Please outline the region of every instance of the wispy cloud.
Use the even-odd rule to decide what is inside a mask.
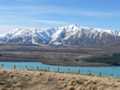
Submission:
[[[39,23],[43,25],[45,24],[46,25],[50,26],[57,25],[61,25],[70,24],[70,22],[63,21],[57,20],[33,20],[33,22]]]
[[[53,6],[49,5],[40,5],[36,6],[32,5],[20,5],[16,6],[10,6],[8,7],[4,6],[0,6],[0,25],[4,25],[4,24],[9,26],[12,25],[16,25],[20,26],[19,25],[23,26],[24,25],[33,26],[33,27],[35,26],[44,25],[48,26],[61,25],[73,23],[75,22],[75,23],[77,22],[76,17],[79,18],[77,17],[82,17],[87,18],[85,17],[95,18],[93,17],[100,18],[107,18],[120,17],[120,12],[118,11],[116,11],[112,12],[114,11],[109,12],[111,11],[106,12],[102,11],[97,11],[93,10],[95,11],[85,10],[86,9],[83,10],[78,8],[74,8],[58,6],[52,5]]]
[[[58,6],[43,5],[39,6],[33,6],[29,5],[25,6],[24,5],[22,6],[12,6],[8,7],[0,6],[0,11],[3,12],[17,14],[21,14],[19,13],[23,14],[28,15],[36,14],[34,15],[41,14],[54,14],[63,15],[78,16],[82,16],[97,17],[107,17],[120,16],[120,12],[116,11],[117,12],[110,11],[112,12],[108,11],[110,12],[105,11],[107,12],[103,11],[97,11],[83,10],[76,8],[70,8]]]

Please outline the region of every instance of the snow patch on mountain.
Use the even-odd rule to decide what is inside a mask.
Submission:
[[[95,46],[110,44],[120,42],[120,32],[116,31],[114,31],[107,29],[94,28],[84,27],[77,24],[73,25],[62,26],[53,28],[33,28],[29,29],[23,28],[22,29],[18,28],[14,30],[11,32],[5,34],[1,34],[0,37],[0,43],[6,43],[23,44],[29,44],[42,45],[40,44],[47,45],[52,45],[56,46],[63,45],[70,45],[87,46],[92,46],[97,45]]]

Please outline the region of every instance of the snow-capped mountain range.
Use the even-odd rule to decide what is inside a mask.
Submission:
[[[120,41],[120,32],[116,31],[108,30],[97,28],[81,27],[83,26],[77,25],[65,25],[67,26],[62,26],[53,28],[49,28],[45,29],[44,28],[38,29],[17,29],[12,32],[7,33],[3,35],[1,33],[0,38],[0,43],[3,44],[25,44],[42,45],[61,46],[67,46],[73,45],[86,47],[87,46],[102,46],[110,44],[119,43]]]

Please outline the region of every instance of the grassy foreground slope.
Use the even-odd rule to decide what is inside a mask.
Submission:
[[[7,71],[1,70],[0,73],[0,90],[120,90],[120,79],[115,79],[108,77],[103,77],[91,76],[75,74],[71,74],[55,73],[49,72],[31,71]]]

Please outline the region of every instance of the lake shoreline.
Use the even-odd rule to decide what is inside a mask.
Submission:
[[[55,48],[53,47],[37,46],[28,45],[30,46],[19,45],[13,44],[14,45],[4,44],[6,45],[2,44],[4,45],[0,45],[0,61],[10,61],[14,62],[15,61],[20,62],[24,61],[25,62],[40,62],[44,64],[54,65],[67,66],[88,66],[100,67],[115,66],[120,66],[120,56],[119,52],[112,51],[115,49],[100,48],[91,48],[73,47],[61,47]]]
[[[69,66],[63,66],[53,65],[49,65],[41,63],[35,62],[0,62],[0,68],[2,68],[9,71],[10,70],[14,68],[16,68],[16,70],[28,70],[32,71],[30,70],[35,71],[46,71],[53,72],[64,73],[68,73],[81,74],[85,75],[94,74],[98,76],[107,76],[118,77],[119,79],[120,75],[120,71],[119,73],[120,67],[110,67],[112,66],[106,67],[85,67]]]
[[[47,61],[41,62],[41,60],[32,58],[21,58],[7,57],[0,57],[0,62],[36,62],[48,65],[59,66],[66,66],[70,67],[68,66],[75,67],[119,67],[120,65],[109,65],[100,63],[96,64],[92,64],[84,65],[83,64],[79,65],[76,65],[72,64],[74,65],[70,64],[71,65],[65,64],[57,64],[56,62],[56,64],[45,62]],[[43,61],[43,60],[42,59],[42,61]]]

